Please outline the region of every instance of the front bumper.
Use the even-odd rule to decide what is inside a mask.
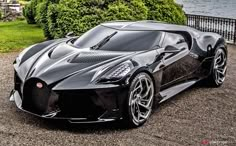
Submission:
[[[58,101],[53,102],[54,107],[56,103],[57,108],[51,108],[51,110],[43,113],[37,111],[33,109],[31,103],[26,99],[22,93],[17,90],[13,90],[10,97],[10,101],[14,101],[17,107],[21,110],[28,113],[39,117],[51,119],[62,119],[67,120],[72,123],[88,123],[105,122],[117,120],[122,119],[123,111],[123,104],[125,100],[126,94],[128,93],[126,87],[116,87],[118,88],[104,89],[81,90],[75,91],[62,91],[56,92],[58,95]],[[84,102],[82,99],[83,97],[85,99],[94,98],[93,100]],[[92,92],[94,97],[90,96]],[[83,92],[83,94],[75,94]],[[67,94],[61,94],[65,92]],[[73,96],[76,95],[76,97]],[[49,104],[46,105],[49,106]],[[40,100],[35,100],[38,101]]]

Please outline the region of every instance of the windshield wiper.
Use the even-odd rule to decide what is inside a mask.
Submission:
[[[107,43],[113,36],[117,34],[117,31],[115,32],[110,35],[106,37],[97,44],[91,47],[91,49],[96,50],[97,50]]]

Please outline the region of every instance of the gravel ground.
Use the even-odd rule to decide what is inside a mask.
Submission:
[[[121,127],[119,123],[92,124],[88,125],[83,124],[75,125],[71,125],[61,121],[50,120],[46,120],[38,118],[22,112],[16,108],[15,104],[10,102],[8,97],[10,92],[13,87],[13,71],[12,62],[18,53],[0,54],[0,141],[0,146],[11,145],[46,145],[44,146],[59,145],[65,146],[74,145],[143,145],[157,145],[162,146],[166,145],[173,146],[192,145],[194,146],[201,145],[202,141],[211,145],[220,145],[236,146],[236,47],[229,46],[229,52],[228,75],[225,83],[222,87],[217,89],[204,87],[197,85],[166,102],[156,109],[148,122],[142,127],[135,129],[126,129]]]

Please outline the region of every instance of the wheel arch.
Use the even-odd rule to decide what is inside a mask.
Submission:
[[[132,74],[128,80],[129,80],[129,83],[139,74],[143,72],[149,75],[151,78],[154,84],[155,80],[153,76],[147,67],[142,67],[140,68],[136,68],[138,69],[134,70]]]
[[[226,51],[227,53],[227,47],[225,39],[220,35],[216,33],[207,32],[203,32],[201,33],[200,33],[198,38],[196,39],[197,41],[198,46],[205,52],[206,52],[206,57],[213,57],[215,54],[216,49],[220,46],[224,48]]]
[[[225,43],[225,42],[224,38],[219,38],[215,45],[214,44],[214,49],[213,47],[210,53],[211,59],[212,57],[209,71],[209,75],[207,76],[210,76],[212,74],[213,70],[212,70],[214,63],[214,59],[213,59],[216,53],[218,48],[220,48],[224,50],[226,54],[226,57],[228,57],[228,53],[227,46]],[[208,51],[210,51],[209,49]]]
[[[216,52],[217,48],[222,48],[225,52],[227,56],[228,54],[227,47],[225,39],[221,37],[222,38],[218,38],[218,39],[214,45],[211,47],[213,47],[213,51],[211,52],[212,54],[210,55],[214,56]]]
[[[128,79],[129,81],[129,94],[132,93],[132,86],[133,88],[136,83],[134,81],[136,80],[137,82],[138,78],[137,77],[141,74],[147,74],[149,76],[153,83],[154,87],[154,96],[152,98],[153,102],[151,107],[152,107],[150,112],[149,110],[149,115],[145,120],[140,122],[140,123],[134,120],[134,119],[131,112],[132,112],[130,108],[131,106],[129,104],[130,97],[126,98],[126,100],[124,100],[124,104],[122,104],[124,108],[122,111],[122,114],[124,121],[123,120],[124,124],[125,124],[132,128],[137,127],[142,125],[146,122],[148,118],[151,114],[153,109],[153,107],[155,104],[156,97],[155,94],[156,91],[155,86],[154,77],[150,71],[149,72],[148,67],[141,67],[136,69],[135,68],[132,73]],[[128,103],[128,107],[127,105]]]
[[[156,73],[155,74],[155,75],[152,73],[148,67],[140,67],[133,71],[132,75],[129,77],[128,81],[129,83],[139,74],[143,72],[144,73],[148,74],[152,80],[154,85],[155,100],[159,97],[157,96],[160,90],[161,83],[162,71],[160,71]]]

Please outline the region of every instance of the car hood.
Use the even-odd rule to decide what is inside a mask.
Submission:
[[[73,76],[78,76],[82,78],[78,80],[86,80],[87,83],[91,82],[98,76],[98,72],[106,68],[110,68],[126,60],[136,52],[119,52],[96,50],[91,50],[90,48],[86,48],[78,49],[64,42],[56,45],[51,45],[48,49],[44,49],[31,57],[28,60],[21,64],[18,64],[15,68],[21,79],[25,81],[31,78],[37,78],[42,80],[49,85],[60,81],[61,82]]]

